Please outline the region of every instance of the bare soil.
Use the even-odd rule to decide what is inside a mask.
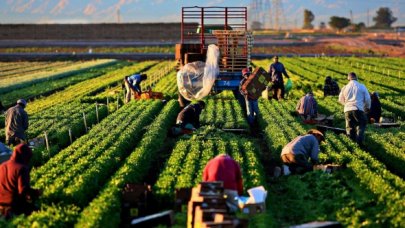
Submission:
[[[262,54],[270,53],[311,54],[320,54],[330,55],[349,54],[360,55],[400,57],[405,57],[405,34],[400,35],[378,35],[348,36],[330,37],[326,36],[308,37],[296,37],[296,39],[273,39],[270,37],[261,37],[255,41],[254,52]]]

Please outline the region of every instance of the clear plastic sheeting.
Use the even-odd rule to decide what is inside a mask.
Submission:
[[[186,64],[177,74],[177,80],[178,88],[180,93],[185,99],[190,100],[200,100],[209,94],[219,72],[218,57],[219,59],[219,49],[216,45],[212,44],[208,46],[206,62],[198,61]]]

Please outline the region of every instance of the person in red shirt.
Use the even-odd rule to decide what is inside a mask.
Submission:
[[[235,212],[238,208],[238,202],[236,198],[243,193],[243,183],[242,176],[239,164],[227,154],[220,154],[214,158],[209,161],[205,167],[203,173],[203,181],[222,181],[224,188],[224,193],[227,197],[227,204],[231,212]]]
[[[15,147],[10,159],[6,162],[0,165],[0,213],[8,219],[14,215],[24,214],[28,215],[32,213],[34,206],[32,201],[40,195],[40,191],[30,187],[30,178],[29,174],[30,170],[28,166],[30,160],[32,156],[32,152],[27,144],[20,144]]]

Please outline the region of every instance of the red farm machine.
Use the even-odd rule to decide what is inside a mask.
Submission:
[[[181,26],[181,43],[176,45],[175,57],[178,62],[179,69],[188,63],[196,61],[205,61],[208,45],[213,44],[217,45],[220,51],[219,66],[219,75],[216,76],[216,80],[211,92],[217,93],[226,90],[230,90],[237,91],[242,77],[241,70],[250,65],[250,56],[252,45],[252,35],[247,29],[247,7],[182,7]]]

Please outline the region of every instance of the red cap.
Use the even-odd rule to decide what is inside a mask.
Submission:
[[[249,73],[250,74],[249,68],[244,68],[242,71],[242,76],[243,76]]]

